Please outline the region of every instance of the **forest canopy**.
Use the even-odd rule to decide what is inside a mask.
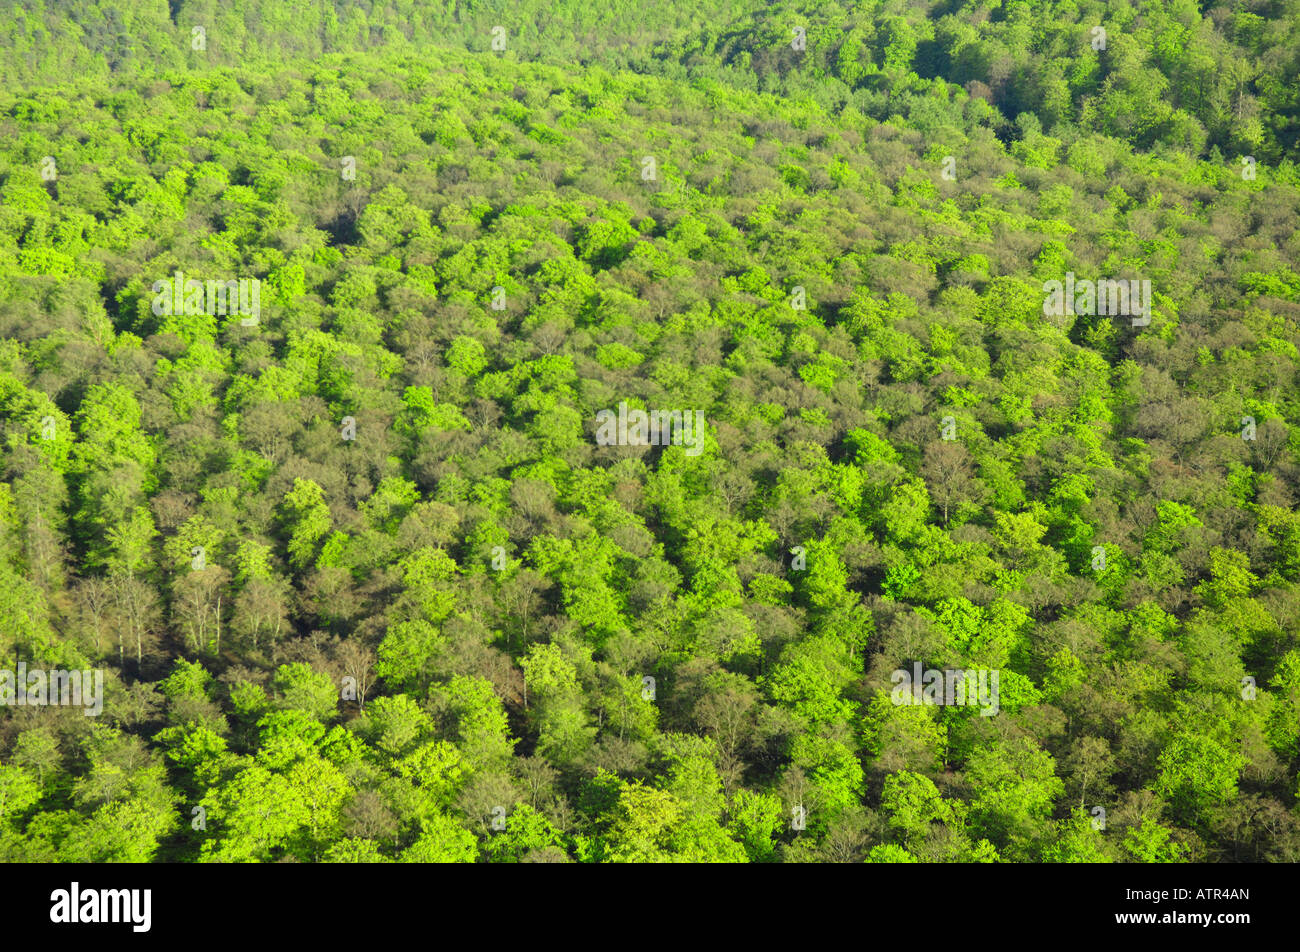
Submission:
[[[0,17],[0,670],[100,673],[103,712],[0,692],[0,860],[51,862],[1293,862],[1300,859],[1300,169],[1300,3],[764,3],[699,0],[650,5],[181,2],[12,4]]]

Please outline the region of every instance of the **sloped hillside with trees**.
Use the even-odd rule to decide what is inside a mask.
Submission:
[[[335,9],[332,4],[31,5],[0,17],[0,304],[0,667],[104,671],[103,711],[17,703],[0,707],[0,859],[11,861],[594,862],[1293,862],[1300,858],[1300,336],[1295,3],[1235,8],[1108,4],[1106,50],[1092,49],[1091,5],[861,4],[853,14],[819,6],[795,50],[795,13],[707,3],[517,14],[493,50],[493,7]],[[620,408],[702,413],[700,445],[605,445],[597,414]],[[895,671],[996,671],[997,709],[899,701]],[[1149,281],[1144,315],[1051,311],[1045,289],[1068,279]],[[191,283],[232,288],[222,307],[190,306]]]

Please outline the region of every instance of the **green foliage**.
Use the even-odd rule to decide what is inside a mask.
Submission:
[[[794,5],[691,0],[647,6],[514,3],[507,51],[491,49],[494,4],[176,3],[10,5],[0,12],[0,652],[0,671],[25,664],[104,672],[103,721],[0,701],[0,860],[51,862],[1152,862],[1300,860],[1295,760],[1300,751],[1300,399],[1299,273],[1300,20],[1292,4],[1196,4]],[[1049,281],[1149,279],[1151,320],[1043,308]],[[996,710],[937,702],[896,688],[914,668],[998,673]],[[176,272],[202,285],[255,279],[258,314],[160,307]],[[601,409],[704,424],[672,441],[598,440]],[[209,48],[192,49],[188,24],[202,13]],[[1097,21],[1109,27],[1105,51],[1088,42]]]

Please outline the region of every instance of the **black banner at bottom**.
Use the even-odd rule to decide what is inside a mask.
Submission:
[[[688,920],[697,940],[714,931],[732,945],[752,924],[757,938],[767,939],[782,917],[859,914],[858,925],[932,935],[962,934],[981,923],[1004,930],[1049,928],[1062,935],[1135,934],[1182,941],[1193,931],[1215,941],[1248,935],[1261,926],[1279,928],[1288,918],[1281,906],[1293,892],[1287,867],[1259,865],[1078,866],[934,865],[661,867],[522,866],[276,865],[99,866],[10,866],[2,870],[14,935],[51,933],[84,940],[99,932],[119,940],[230,939],[343,939],[372,929],[486,921],[527,930],[548,921],[547,933],[569,928],[652,929],[680,930]]]

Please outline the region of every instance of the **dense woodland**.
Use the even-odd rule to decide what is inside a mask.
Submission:
[[[1300,2],[762,4],[733,0],[627,3],[68,2],[11,4],[0,17],[0,665],[105,671],[103,715],[57,705],[0,707],[0,858],[6,861],[597,862],[1297,862],[1300,844]],[[1110,315],[1044,314],[1044,283],[1067,276],[1150,279],[1150,324]],[[596,413],[619,405],[704,411],[704,447],[599,445]],[[1000,710],[894,702],[891,672],[912,667],[998,670]],[[260,315],[159,313],[154,285],[179,271],[198,280],[260,280]]]

